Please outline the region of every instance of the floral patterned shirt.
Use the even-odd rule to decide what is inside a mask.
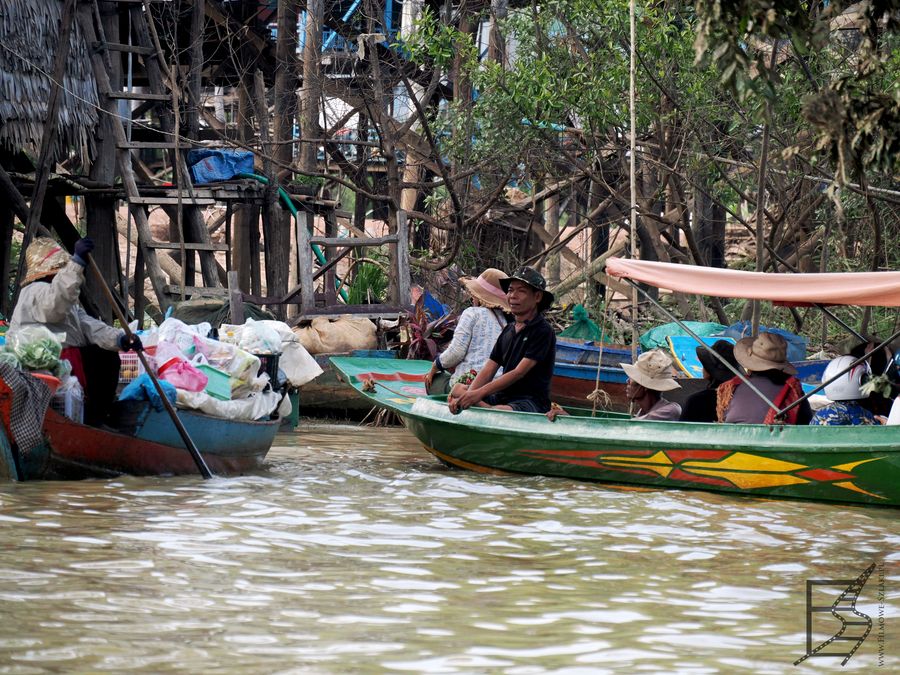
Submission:
[[[436,364],[443,369],[454,368],[454,374],[451,380],[451,387],[470,370],[480,371],[488,359],[499,335],[508,322],[501,311],[484,307],[469,307],[463,311],[457,324],[452,341],[436,360]]]
[[[864,408],[859,404],[853,401],[835,401],[816,411],[809,425],[873,425],[878,423],[872,412]]]

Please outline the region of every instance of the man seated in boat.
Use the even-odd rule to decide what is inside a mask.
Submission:
[[[85,393],[84,424],[99,426],[106,417],[115,398],[120,362],[117,351],[143,348],[138,337],[133,335],[133,342],[127,339],[124,330],[111,327],[87,314],[78,302],[79,294],[83,284],[89,254],[94,248],[94,242],[88,238],[77,240],[71,257],[55,240],[40,236],[30,244],[25,252],[27,267],[20,294],[9,324],[7,339],[28,326],[43,325],[55,334],[64,335],[63,348],[60,358],[68,360],[72,367],[72,373],[79,381]]]
[[[680,405],[664,398],[662,392],[679,389],[680,385],[671,377],[673,365],[672,359],[661,350],[655,349],[641,354],[634,364],[623,363],[622,367],[628,376],[626,387],[626,396],[633,405],[633,419],[640,420],[673,421],[679,420],[682,412]]]
[[[546,413],[550,408],[549,392],[555,358],[556,338],[554,331],[542,314],[553,302],[553,294],[547,291],[545,278],[532,268],[522,266],[509,277],[498,280],[505,293],[514,320],[502,330],[486,363],[469,386],[457,384],[451,391],[448,401],[451,412],[455,413],[473,406],[528,412]],[[503,374],[494,379],[495,375],[502,366]]]
[[[873,425],[879,423],[874,414],[862,405],[862,401],[865,397],[861,390],[862,385],[872,376],[868,365],[865,361],[847,370],[845,370],[857,359],[850,355],[838,357],[830,361],[823,372],[822,381],[827,382],[843,371],[846,371],[824,387],[824,393],[832,402],[817,410],[809,424],[831,426],[836,425]]]
[[[802,385],[796,377],[797,370],[787,359],[787,341],[776,333],[762,332],[756,337],[746,337],[735,343],[734,354],[738,362],[747,372],[747,379],[759,392],[755,391],[740,378],[735,377],[719,386],[717,393],[717,407],[718,421],[730,423],[773,424],[808,424],[812,417],[810,405],[806,399],[786,413],[783,419],[776,420],[776,411],[769,402],[781,410],[803,397]]]

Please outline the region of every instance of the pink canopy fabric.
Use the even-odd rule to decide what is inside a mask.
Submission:
[[[828,273],[797,274],[781,273],[763,273],[617,258],[613,257],[606,261],[606,273],[613,277],[626,278],[669,290],[710,296],[766,300],[785,305],[807,305],[814,304],[899,307],[900,303],[900,272]]]

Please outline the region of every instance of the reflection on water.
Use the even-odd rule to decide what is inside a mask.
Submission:
[[[843,669],[838,658],[811,659],[796,668],[790,664],[806,651],[805,580],[854,578],[873,561],[882,565],[886,593],[883,673],[900,669],[900,531],[895,510],[738,498],[698,492],[631,490],[545,478],[482,476],[443,468],[404,431],[321,426],[279,437],[265,473],[236,479],[169,478],[0,485],[0,673],[145,671],[150,672],[417,672],[600,673],[609,671],[690,673],[864,671],[878,670],[878,573],[872,574],[858,606],[876,622],[869,637]]]

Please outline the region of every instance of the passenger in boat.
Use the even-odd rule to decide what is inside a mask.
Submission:
[[[824,393],[832,402],[816,411],[809,425],[873,425],[879,423],[874,414],[862,405],[862,401],[865,397],[861,390],[862,385],[869,379],[871,372],[867,363],[863,362],[852,368],[824,387]],[[823,373],[823,382],[830,380],[853,364],[857,359],[850,355],[838,357],[830,361]]]
[[[477,374],[486,363],[499,335],[508,322],[506,315],[510,310],[505,293],[500,285],[500,281],[509,275],[497,268],[488,268],[476,278],[468,278],[461,280],[470,297],[472,306],[465,309],[460,316],[451,342],[445,350],[435,358],[430,371],[425,376],[426,391],[430,394],[446,394],[457,382],[470,383],[472,370]],[[452,376],[447,370],[453,370]]]
[[[703,366],[703,377],[707,382],[706,388],[691,395],[685,400],[681,417],[681,421],[701,422],[717,422],[717,390],[720,385],[734,377],[734,373],[718,360],[709,350],[713,350],[730,364],[734,369],[739,371],[740,367],[734,356],[734,344],[727,340],[718,340],[709,348],[702,346],[696,347],[697,356]]]
[[[455,413],[473,406],[528,412],[546,413],[550,408],[549,392],[555,358],[556,338],[554,331],[542,314],[553,303],[553,294],[546,290],[546,280],[531,267],[521,267],[511,276],[498,281],[507,295],[507,300],[515,321],[508,324],[500,334],[487,361],[470,385],[456,384],[447,400],[451,411]],[[504,374],[494,379],[501,366]]]
[[[673,365],[672,359],[664,352],[658,349],[654,349],[641,354],[634,364],[623,363],[622,367],[628,376],[626,387],[626,396],[634,406],[633,419],[638,420],[675,421],[680,419],[682,410],[680,405],[664,398],[662,392],[679,389],[680,385],[671,377]]]
[[[870,377],[886,374],[892,363],[893,354],[888,345],[877,351],[872,351],[883,341],[875,335],[863,334],[863,340],[855,340],[849,344],[846,354],[855,358],[871,353],[867,361],[871,373]],[[861,405],[869,410],[877,417],[887,416],[891,410],[894,397],[876,388],[862,398]]]
[[[756,337],[749,337],[739,340],[734,347],[734,355],[738,362],[747,372],[747,380],[780,410],[803,397],[802,383],[794,376],[797,371],[787,359],[787,341],[776,333],[762,332]],[[762,424],[808,424],[812,417],[812,411],[807,400],[792,408],[781,421],[775,419],[775,410],[741,379],[735,376],[717,388],[717,414],[719,422]]]
[[[88,256],[95,246],[90,238],[78,239],[71,257],[54,239],[39,237],[30,244],[25,252],[27,267],[20,294],[10,321],[8,337],[28,326],[43,325],[53,333],[64,335],[62,358],[68,360],[85,393],[84,424],[99,426],[107,416],[116,395],[120,362],[117,351],[143,348],[136,335],[129,342],[123,330],[111,327],[87,314],[79,303],[79,294],[84,282]]]

